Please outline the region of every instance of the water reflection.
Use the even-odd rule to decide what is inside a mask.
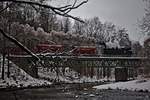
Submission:
[[[78,90],[72,89],[72,90],[60,88],[56,88],[57,87],[53,88],[46,88],[32,89],[28,89],[13,91],[0,91],[0,100],[150,100],[150,95],[149,93],[139,92],[122,91],[120,90],[100,90],[88,89]]]

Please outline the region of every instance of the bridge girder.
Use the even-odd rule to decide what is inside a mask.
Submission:
[[[141,67],[143,63],[146,63],[147,62],[147,58],[139,57],[79,57],[74,56],[70,57],[60,57],[48,59],[46,59],[52,61],[57,62],[57,66],[60,67],[74,67],[72,68],[77,67],[112,67],[110,68],[117,67],[135,67],[133,68]]]
[[[45,64],[47,64],[48,67],[74,67],[72,68],[81,67],[112,67],[110,68],[117,67],[135,67],[133,68],[141,67],[143,63],[146,63],[148,59],[145,57],[97,57],[81,56],[48,56],[42,57],[41,55],[41,58]],[[13,59],[17,58],[17,59],[21,58],[22,60],[22,58],[27,59],[25,60],[29,62],[32,61],[32,57],[30,56],[12,56],[9,58]]]

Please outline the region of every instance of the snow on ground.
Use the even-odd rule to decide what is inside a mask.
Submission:
[[[6,77],[7,73],[7,62],[5,65],[5,80],[0,79],[0,88],[11,87],[21,87],[36,86],[40,86],[51,85],[51,83],[47,81],[34,78],[29,75],[24,71],[11,62],[10,71],[10,78],[8,78]],[[0,70],[0,78],[1,76],[1,68]]]
[[[140,80],[136,80],[124,82],[118,82],[109,84],[101,85],[93,87],[93,88],[98,89],[118,89],[125,90],[138,91],[143,90],[143,91],[147,90],[150,91],[150,79],[138,79]]]

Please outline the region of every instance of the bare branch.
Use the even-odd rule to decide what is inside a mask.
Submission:
[[[71,10],[79,8],[79,7],[88,2],[88,0],[84,1],[79,4],[75,6],[76,2],[78,1],[76,0],[75,0],[74,5],[74,6],[65,8],[64,10],[63,8],[63,11],[67,11],[69,8]]]
[[[38,10],[34,5],[30,5],[31,7],[35,9],[36,12],[38,12]]]
[[[75,0],[74,3],[71,8],[74,8],[77,2],[77,0]],[[68,11],[64,13],[67,14],[71,11],[71,10],[72,9],[68,9]]]
[[[40,58],[33,53],[26,47],[23,45],[21,44],[23,43],[21,43],[11,36],[10,36],[1,29],[0,28],[0,33],[6,38],[17,45],[18,46],[27,53],[33,57],[36,61],[40,61]]]
[[[76,6],[70,9],[74,9],[78,8],[84,4],[88,2],[88,0],[82,2]]]
[[[67,8],[73,6],[71,5],[67,5],[65,6],[59,7],[57,8],[62,9]]]
[[[12,3],[8,5],[4,8],[0,10],[0,14],[8,8],[14,4]]]
[[[75,0],[74,4],[72,5],[68,5],[61,7],[56,7],[49,5],[44,4],[37,2],[32,1],[18,0],[0,0],[0,2],[10,2],[21,3],[25,4],[34,5],[41,7],[47,8],[52,10],[53,11],[57,14],[61,16],[68,17],[72,18],[73,19],[77,20],[81,22],[85,22],[84,21],[78,18],[68,14],[70,11],[79,7],[88,2],[88,0],[83,1],[77,5],[76,4],[77,0]]]

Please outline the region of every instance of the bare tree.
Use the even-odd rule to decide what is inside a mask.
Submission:
[[[7,11],[9,7],[13,6],[13,4],[18,4],[20,6],[24,5],[28,5],[35,9],[38,12],[41,7],[45,9],[49,9],[48,10],[53,12],[58,15],[66,17],[69,17],[73,19],[77,20],[81,22],[85,22],[83,21],[79,18],[71,15],[69,13],[73,10],[78,8],[84,4],[88,2],[88,0],[82,0],[80,1],[82,2],[78,2],[81,0],[74,0],[75,1],[71,4],[69,4],[62,6],[54,6],[50,5],[49,1],[50,2],[54,0],[0,0],[0,3],[9,4],[7,5],[6,6],[1,8],[0,10],[0,14],[3,13],[6,9]],[[5,38],[12,42],[18,46],[28,54],[32,56],[33,57],[35,61],[34,63],[37,64],[37,63],[43,65],[40,58],[32,52],[20,42],[8,34],[7,30],[6,32],[7,28],[6,30],[3,29],[8,27],[0,27],[0,32],[4,37]],[[18,15],[20,15],[19,13]]]
[[[71,23],[69,19],[70,18],[65,18],[63,19],[63,23],[64,31],[63,29],[64,33],[68,33],[71,29]]]
[[[143,0],[146,4],[145,13],[142,19],[139,24],[140,29],[144,32],[142,33],[146,33],[150,35],[149,32],[150,34],[150,0]]]
[[[83,35],[84,31],[83,32],[84,29],[85,24],[84,26],[84,24],[77,21],[75,21],[73,27],[73,33],[76,34]]]
[[[28,4],[35,8],[37,11],[39,7],[41,7],[46,8],[51,10],[55,13],[61,16],[68,17],[69,17],[76,20],[83,22],[85,21],[83,21],[79,18],[71,15],[69,15],[69,11],[70,12],[73,10],[78,8],[84,4],[88,2],[88,0],[83,0],[82,2],[78,3],[76,2],[80,0],[74,0],[74,3],[72,4],[67,5],[59,7],[57,7],[49,5],[39,2],[39,0],[34,1],[32,0],[33,1],[29,0],[31,1],[23,0],[1,0],[0,2],[11,2],[24,4]],[[48,1],[49,0],[45,0],[47,1]],[[47,3],[49,2],[45,2]]]
[[[150,65],[149,67],[150,63],[149,65],[150,59],[150,51],[149,53],[150,49],[150,44],[149,46],[150,42],[149,43],[150,39],[149,40],[150,33],[150,0],[143,0],[143,3],[144,1],[146,5],[144,6],[146,6],[145,9],[145,13],[142,19],[139,24],[140,30],[141,28],[142,33],[144,33],[144,34],[147,38],[146,40],[145,38],[144,45],[144,49],[143,47],[144,54],[143,52],[144,56],[148,57],[147,63],[143,62],[145,63],[141,66],[143,66],[145,71],[144,72],[145,75],[150,75]]]
[[[33,1],[29,0],[31,1],[25,0],[1,0],[0,2],[7,2],[5,3],[10,2],[10,3],[14,2],[12,3],[22,4],[26,4],[30,5],[36,9],[37,10],[39,10],[39,7],[41,7],[49,9],[55,13],[61,16],[68,17],[72,18],[73,19],[77,20],[81,22],[83,22],[83,21],[76,17],[69,15],[69,12],[73,10],[74,9],[76,9],[84,4],[88,2],[88,0],[85,0],[79,3],[76,2],[79,0],[74,0],[74,2],[71,6],[70,4],[68,5],[63,6],[59,7],[52,6],[47,4],[45,4],[42,2],[35,0],[37,1],[31,0]],[[18,44],[18,41],[9,36],[3,31],[3,29],[0,30],[0,31],[4,37],[8,38],[10,40],[15,43],[19,46],[26,51],[30,51],[28,50],[26,49],[28,48],[24,48],[22,44],[21,46],[19,42]],[[7,9],[10,5],[7,6],[1,10],[1,12]],[[29,54],[33,54],[30,52],[30,53],[28,52]],[[34,56],[36,59],[35,55],[31,55]],[[47,0],[42,0],[45,1]]]

